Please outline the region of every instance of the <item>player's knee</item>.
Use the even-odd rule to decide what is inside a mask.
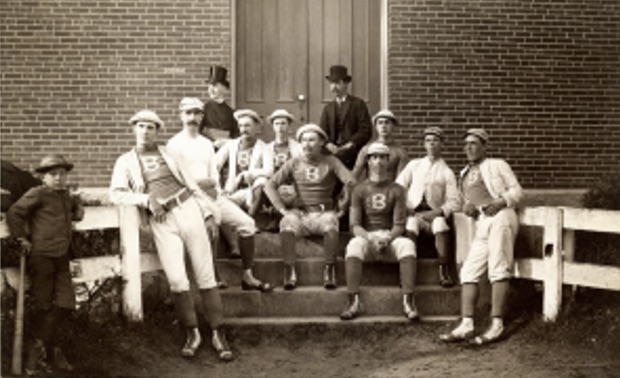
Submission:
[[[405,228],[407,232],[412,233],[417,236],[419,233],[419,222],[417,218],[413,216],[409,216],[411,217],[407,217],[406,225]]]
[[[393,241],[397,259],[400,260],[407,257],[411,257],[416,258],[417,256],[417,252],[415,244],[413,241],[407,238],[399,237]]]
[[[432,233],[435,235],[442,232],[446,232],[450,230],[450,228],[445,218],[443,217],[436,217],[432,222]]]
[[[346,252],[345,257],[348,258],[357,258],[363,261],[368,242],[366,239],[359,237],[354,237],[348,244],[346,248]]]

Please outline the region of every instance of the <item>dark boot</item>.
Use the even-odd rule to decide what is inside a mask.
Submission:
[[[336,269],[335,264],[326,264],[324,271],[324,288],[330,290],[336,289],[337,285],[336,278]]]
[[[184,357],[189,358],[194,357],[195,354],[202,342],[201,336],[199,331],[197,327],[193,327],[191,328],[187,328],[186,342],[182,349],[181,354]]]
[[[228,362],[233,360],[233,354],[226,340],[223,332],[219,327],[213,330],[212,340],[212,344],[217,353],[220,360]]]
[[[198,323],[192,297],[190,291],[183,291],[185,292],[175,293],[173,295],[177,317],[182,325],[186,330],[186,341],[181,351],[181,355],[184,357],[193,357],[198,347],[200,346],[201,340],[200,334],[197,327]]]
[[[403,309],[406,316],[410,321],[414,321],[419,320],[420,317],[416,306],[413,294],[404,294],[403,297]]]
[[[284,289],[287,290],[292,290],[296,288],[297,282],[297,277],[294,265],[285,265],[284,268]]]
[[[439,277],[440,285],[445,288],[449,288],[454,286],[454,282],[452,279],[450,272],[450,268],[448,264],[440,264],[439,267]]]
[[[362,313],[363,307],[358,294],[348,294],[348,304],[346,309],[339,315],[342,320],[350,320],[355,318]]]

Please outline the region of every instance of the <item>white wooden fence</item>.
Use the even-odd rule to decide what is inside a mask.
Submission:
[[[555,321],[561,308],[563,285],[574,285],[620,291],[620,267],[574,262],[575,231],[580,230],[584,231],[620,234],[620,211],[597,210],[565,207],[529,207],[519,211],[519,225],[543,227],[543,240],[540,258],[523,258],[514,260],[514,277],[524,279],[540,281],[544,284],[543,315],[546,321]],[[462,214],[455,214],[455,226],[457,237],[457,262],[462,262],[467,254],[474,231],[474,221]],[[617,252],[620,253],[620,244]]]
[[[544,283],[544,295],[543,314],[546,321],[555,321],[560,311],[562,298],[562,285],[567,284],[620,291],[620,267],[606,266],[574,262],[574,234],[575,230],[609,233],[620,233],[620,211],[612,211],[559,207],[531,207],[520,210],[520,225],[543,227],[544,232],[541,258],[524,258],[515,260],[514,275],[518,278],[540,281]],[[122,276],[123,282],[122,302],[124,314],[129,321],[139,321],[143,320],[141,277],[142,273],[161,269],[157,256],[151,253],[140,253],[140,236],[139,215],[136,207],[123,207],[102,206],[98,207],[85,207],[85,218],[75,226],[78,231],[97,229],[120,228],[121,252],[119,256],[104,256],[76,259],[73,263],[74,282],[79,283],[118,276]],[[457,243],[457,262],[463,262],[474,234],[473,221],[462,214],[455,214],[455,224]],[[18,273],[14,267],[2,270],[3,284],[15,287]],[[0,237],[4,238],[10,235],[3,215],[0,225]]]

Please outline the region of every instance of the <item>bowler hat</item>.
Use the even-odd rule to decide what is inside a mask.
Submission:
[[[485,144],[487,143],[489,138],[488,134],[484,129],[480,128],[474,128],[467,130],[464,136],[464,138],[465,138],[470,135],[476,136],[477,137]]]
[[[267,121],[271,124],[276,118],[286,118],[288,119],[290,123],[294,122],[295,120],[294,116],[286,110],[284,109],[277,109],[279,110],[275,110],[272,114],[267,117]]]
[[[56,168],[63,168],[69,171],[73,169],[74,165],[66,161],[62,155],[56,154],[51,154],[43,157],[39,165],[35,170],[36,172],[40,173],[44,173]]]
[[[325,78],[331,82],[336,82],[340,80],[342,80],[345,82],[350,82],[352,78],[348,73],[347,71],[347,67],[342,65],[334,65],[330,67],[330,72],[328,76]]]
[[[140,121],[147,122],[151,122],[155,124],[158,129],[164,126],[164,123],[158,115],[153,111],[146,109],[137,112],[128,120],[129,124],[132,125]]]
[[[299,141],[304,133],[307,132],[314,132],[321,136],[325,142],[326,141],[328,140],[328,137],[324,130],[319,126],[315,124],[310,123],[304,125],[298,129],[296,135],[296,139]]]
[[[230,88],[230,84],[226,77],[227,77],[227,69],[221,66],[210,66],[210,72],[209,77],[206,81],[207,83],[214,84],[219,83],[223,84],[226,88]]]

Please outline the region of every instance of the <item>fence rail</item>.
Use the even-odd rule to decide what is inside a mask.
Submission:
[[[543,240],[540,258],[524,258],[515,260],[514,277],[544,282],[543,314],[546,321],[555,321],[561,307],[563,285],[574,285],[620,291],[620,267],[574,262],[574,230],[620,234],[620,211],[595,210],[563,207],[529,207],[520,211],[519,217],[520,225],[543,227]],[[140,224],[138,210],[134,207],[93,206],[85,208],[85,218],[76,225],[76,229],[82,231],[95,229],[116,228],[120,229],[121,255],[82,258],[74,260],[72,264],[74,282],[78,283],[118,276],[123,277],[123,313],[129,321],[139,321],[143,320],[141,273],[162,269],[157,256],[151,253],[140,253]],[[457,241],[457,262],[463,262],[474,234],[474,222],[462,214],[455,214],[455,226]],[[4,283],[15,288],[18,273],[15,268],[7,268],[2,271]],[[4,238],[9,236],[9,231],[3,214],[0,224],[0,237]]]

